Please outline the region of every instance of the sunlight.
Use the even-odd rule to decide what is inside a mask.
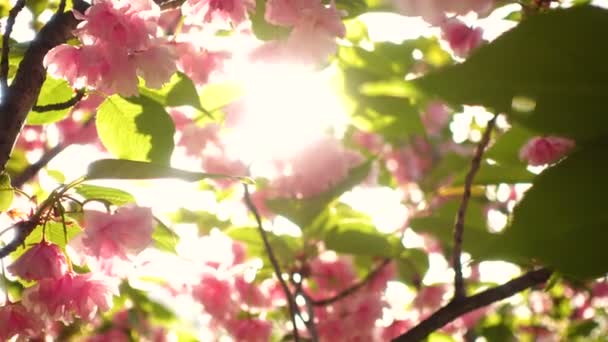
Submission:
[[[346,124],[347,117],[336,93],[329,82],[330,69],[317,72],[291,64],[256,64],[247,66],[240,74],[244,85],[245,96],[237,106],[228,109],[227,125],[230,129],[227,139],[227,144],[232,153],[248,162],[262,162],[289,157],[329,132],[340,135]]]

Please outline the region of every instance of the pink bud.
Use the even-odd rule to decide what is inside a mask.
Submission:
[[[59,246],[45,241],[35,245],[29,249],[7,268],[9,272],[25,280],[38,280],[46,278],[58,278],[65,274],[67,270],[67,264],[66,259]]]
[[[529,165],[533,166],[537,166],[554,163],[570,152],[575,146],[575,141],[567,138],[552,136],[545,137],[535,137],[529,140],[521,149],[519,153],[520,159],[528,162]]]
[[[463,58],[467,56],[470,52],[481,44],[483,31],[481,28],[473,28],[456,19],[449,20],[441,26],[442,32],[442,38],[446,40],[455,55]]]

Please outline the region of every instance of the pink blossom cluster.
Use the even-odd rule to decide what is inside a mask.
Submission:
[[[256,54],[262,56],[269,54],[308,64],[309,63],[315,64],[326,59],[328,55],[335,53],[336,49],[336,38],[341,38],[345,36],[345,27],[341,19],[341,15],[332,1],[328,7],[319,0],[269,0],[266,5],[265,19],[270,23],[292,29],[286,41],[282,42],[272,42],[262,47]]]
[[[236,157],[230,155],[220,133],[221,127],[215,123],[210,123],[204,126],[200,126],[191,121],[184,125],[179,139],[177,145],[184,147],[186,155],[192,157],[200,159],[202,169],[206,172],[226,175],[239,176],[243,176],[247,175],[247,169],[244,163]],[[225,187],[231,185],[233,181],[226,179],[216,180],[216,184]]]
[[[335,186],[347,177],[350,170],[361,164],[363,160],[361,155],[344,147],[340,141],[331,137],[325,137],[310,144],[298,153],[293,155],[288,158],[274,161],[277,174],[270,182],[268,190],[271,197],[281,197],[308,198],[321,193]]]
[[[436,25],[444,21],[447,14],[453,14],[464,15],[470,12],[475,12],[482,16],[488,14],[494,5],[494,0],[393,0],[396,7],[402,14],[410,16],[420,16],[429,23]]]
[[[535,137],[529,140],[519,151],[519,157],[522,161],[526,161],[530,166],[538,166],[555,163],[556,162],[568,154],[575,146],[575,141],[567,138],[554,136],[547,136],[543,137]]]
[[[120,0],[103,0],[96,2],[82,14],[75,11],[75,16],[82,21],[74,32],[83,45],[75,46],[64,44],[54,48],[45,56],[44,63],[51,75],[65,79],[75,88],[89,87],[108,95],[116,93],[125,96],[138,95],[138,76],[142,77],[150,87],[161,87],[175,71],[175,53],[172,47],[163,40],[156,37],[157,24],[160,13],[158,6],[151,0],[126,1]]]
[[[404,184],[419,181],[424,174],[432,168],[434,162],[432,146],[424,139],[419,137],[414,139],[412,144],[399,148],[394,148],[386,154],[385,160],[387,168],[399,184]]]
[[[146,317],[144,313],[135,308],[132,308],[127,310],[123,310],[113,315],[111,328],[86,338],[85,342],[104,342],[108,341],[117,342],[128,342],[132,340],[131,331],[136,331],[140,341],[147,342],[166,342],[168,341],[166,332],[164,328],[152,325]]]
[[[212,258],[203,262],[199,281],[191,287],[191,296],[202,305],[205,312],[212,317],[214,326],[223,328],[238,341],[253,342],[268,342],[272,331],[272,324],[262,316],[270,309],[277,298],[277,293],[272,289],[274,282],[258,284],[246,280],[240,272],[245,268],[245,249],[241,244],[230,241],[230,252],[222,258]],[[216,236],[207,236],[202,238],[204,245],[212,244],[226,246],[226,240]],[[244,312],[249,314],[243,315]]]
[[[255,5],[255,0],[188,0],[182,7],[184,13],[191,21],[196,22],[222,24],[231,24],[235,26],[243,22],[247,17],[247,12],[254,9]]]
[[[330,304],[316,307],[315,314],[320,341],[374,341],[379,333],[376,321],[381,318],[383,309],[386,305],[382,297],[388,281],[395,277],[394,263],[383,266],[365,286],[352,294]],[[310,262],[310,278],[314,283],[315,287],[308,290],[312,299],[319,300],[332,297],[351,287],[359,281],[352,263],[351,259],[343,257],[330,258],[324,255]]]

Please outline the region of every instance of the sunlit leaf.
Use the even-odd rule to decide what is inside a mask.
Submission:
[[[75,188],[76,192],[83,197],[88,200],[103,200],[115,205],[120,206],[130,203],[135,203],[136,201],[134,197],[126,191],[118,189],[107,187],[94,185],[82,184]]]
[[[68,101],[75,95],[72,88],[64,79],[55,79],[47,77],[41,88],[37,104],[38,106],[62,103]],[[31,111],[28,115],[26,123],[30,125],[40,125],[52,123],[61,120],[66,117],[70,110],[70,108],[65,109],[42,112]]]
[[[6,173],[0,173],[0,212],[7,211],[5,210],[9,209],[12,203],[14,195],[14,191],[12,187],[11,182],[10,176]]]
[[[101,140],[110,153],[119,158],[143,161],[151,161],[161,164],[168,164],[174,147],[173,137],[175,130],[173,122],[161,104],[145,96],[127,99],[115,95],[106,99],[99,107],[96,118],[96,126]]]
[[[173,168],[160,164],[147,162],[121,159],[99,159],[90,164],[85,178],[89,180],[98,179],[147,179],[170,178],[175,178],[192,182],[204,179],[226,178],[241,179],[239,180],[250,182],[248,178],[244,177],[228,176],[224,175],[189,171]]]

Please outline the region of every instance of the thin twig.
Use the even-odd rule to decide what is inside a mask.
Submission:
[[[312,301],[313,301],[303,289],[302,279],[297,283],[291,276],[290,278],[295,287],[295,297],[301,295],[304,299],[307,312],[308,318],[307,320],[302,319],[304,322],[310,335],[311,341],[314,342],[319,342],[319,337],[315,322],[314,305],[313,307]]]
[[[315,306],[322,306],[329,305],[342,299],[354,293],[364,286],[374,278],[391,260],[389,259],[385,259],[378,267],[368,274],[364,279],[334,296],[328,298],[317,300],[311,299],[311,303]]]
[[[25,0],[18,0],[14,6],[9,12],[9,15],[7,19],[5,31],[3,36],[2,55],[0,63],[0,89],[3,99],[6,95],[6,91],[8,88],[9,55],[10,45],[10,38],[16,18],[20,11],[24,8],[25,4]]]
[[[15,188],[20,188],[26,183],[36,176],[41,169],[47,166],[49,162],[71,145],[70,143],[61,143],[48,150],[41,156],[39,160],[34,163],[30,165],[25,169],[18,175],[12,179],[12,186]],[[84,130],[91,124],[94,122],[95,116],[91,116],[89,119],[84,122],[80,130]]]
[[[251,198],[247,184],[243,182],[244,192],[244,199],[247,207],[253,214],[257,223],[260,234],[267,253],[275,273],[275,274],[279,281],[287,300],[293,327],[294,341],[299,342],[300,340],[299,334],[296,323],[296,316],[298,313],[298,309],[294,298],[286,282],[282,277],[282,272],[278,261],[269,242],[267,234],[263,227],[259,212],[256,207]]]
[[[59,110],[67,109],[75,105],[82,99],[85,94],[84,90],[77,90],[76,94],[70,99],[64,102],[46,105],[37,105],[33,106],[32,110],[38,112],[45,112]]]
[[[458,301],[452,301],[440,309],[410,330],[394,339],[393,342],[417,342],[422,340],[430,334],[456,319],[467,313],[507,298],[515,294],[524,290],[543,283],[547,281],[553,271],[545,268],[529,272],[504,284],[484,291],[469,297],[465,297]]]
[[[455,271],[454,284],[454,296],[453,300],[456,301],[465,298],[466,294],[462,271],[461,257],[465,218],[466,213],[471,194],[471,190],[474,177],[480,167],[483,153],[489,142],[498,115],[495,115],[488,123],[485,131],[479,144],[472,160],[470,169],[465,178],[464,190],[457,216],[454,228],[454,245],[452,259],[452,263]]]

